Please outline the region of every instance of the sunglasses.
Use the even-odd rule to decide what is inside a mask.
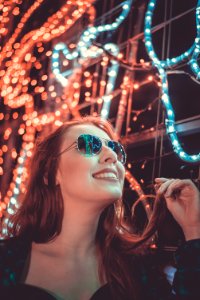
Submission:
[[[118,142],[112,140],[108,140],[103,138],[100,139],[99,137],[93,135],[87,134],[81,134],[77,139],[72,145],[65,149],[60,153],[57,155],[59,156],[65,152],[74,148],[78,148],[76,149],[83,155],[89,157],[96,155],[101,152],[102,148],[102,140],[104,140],[107,147],[111,149],[116,153],[118,161],[119,161],[123,164],[127,163],[126,162],[126,153],[123,146]]]

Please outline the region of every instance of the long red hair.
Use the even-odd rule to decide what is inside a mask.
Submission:
[[[60,151],[63,139],[71,126],[82,124],[92,124],[105,131],[111,139],[116,140],[118,139],[110,122],[104,120],[99,117],[87,116],[76,120],[68,121],[42,140],[38,140],[31,162],[29,173],[29,181],[27,187],[27,191],[20,207],[12,219],[13,224],[8,229],[10,234],[16,236],[29,236],[32,241],[39,243],[46,243],[60,234],[62,228],[63,210],[63,200],[60,188],[56,183],[56,176],[59,158],[56,158]],[[158,198],[151,219],[143,233],[138,235],[136,229],[132,228],[133,220],[124,215],[125,210],[123,201],[120,199],[118,205],[121,206],[121,215],[116,214],[116,210],[113,204],[109,205],[103,212],[100,217],[96,237],[96,244],[99,255],[99,275],[102,282],[108,281],[113,287],[114,299],[120,298],[137,300],[140,293],[139,286],[134,278],[134,270],[130,267],[129,258],[143,249],[143,252],[149,248],[149,243],[163,217],[158,211],[165,211],[159,207],[164,205]]]

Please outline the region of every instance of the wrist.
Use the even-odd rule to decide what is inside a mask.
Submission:
[[[184,231],[185,240],[187,241],[195,239],[200,239],[200,224],[197,228],[197,226],[193,227],[189,227],[184,230],[183,233]]]

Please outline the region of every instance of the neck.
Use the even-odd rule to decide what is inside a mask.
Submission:
[[[65,208],[63,220],[61,233],[52,241],[46,244],[41,245],[43,249],[48,249],[47,251],[54,255],[61,257],[66,256],[71,257],[75,259],[83,259],[89,256],[94,256],[96,251],[95,243],[95,239],[99,218],[101,213],[103,209],[99,210],[91,207],[90,205],[86,206],[82,206],[79,201],[79,204],[75,206],[73,202],[73,207],[70,205],[65,205]]]
[[[71,209],[66,207],[64,215],[62,227],[62,231],[57,240],[63,247],[68,249],[68,251],[72,251],[75,255],[88,255],[88,252],[94,251],[95,247],[95,239],[99,218],[100,212],[87,207],[80,207],[75,209]]]

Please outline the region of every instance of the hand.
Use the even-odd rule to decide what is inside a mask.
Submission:
[[[190,240],[193,239],[200,238],[200,194],[197,188],[191,180],[187,179],[175,179],[159,178],[155,178],[157,193],[159,195],[163,195],[166,201],[167,207],[175,219],[181,227],[185,236],[186,240]]]

